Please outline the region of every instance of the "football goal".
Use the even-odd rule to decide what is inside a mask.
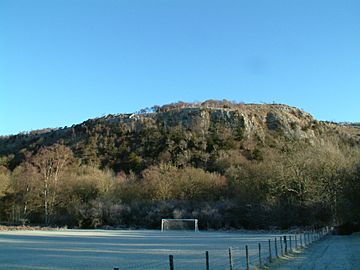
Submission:
[[[161,231],[174,230],[187,230],[198,231],[198,219],[162,219],[161,224]]]

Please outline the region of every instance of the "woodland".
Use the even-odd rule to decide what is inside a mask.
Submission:
[[[49,129],[0,137],[0,224],[33,224],[49,226],[65,226],[73,228],[159,228],[161,218],[198,218],[200,229],[285,229],[293,227],[318,227],[326,225],[353,224],[360,222],[360,147],[359,138],[348,133],[349,125],[343,127],[338,124],[318,121],[300,110],[284,105],[256,105],[238,104],[225,101],[209,101],[199,104],[177,103],[146,109],[131,115],[111,115],[89,120],[78,125],[56,129]]]

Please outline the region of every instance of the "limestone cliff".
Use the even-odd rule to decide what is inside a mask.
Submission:
[[[242,151],[251,151],[265,147],[276,147],[280,145],[294,143],[299,141],[311,144],[317,144],[329,139],[351,145],[359,145],[360,139],[359,124],[341,124],[318,121],[308,113],[291,106],[279,104],[238,104],[226,102],[209,101],[201,103],[177,103],[159,107],[133,114],[124,114],[112,115],[88,120],[80,124],[57,129],[48,129],[10,136],[0,138],[0,163],[12,168],[34,153],[41,147],[59,143],[69,146],[77,157],[83,162],[91,162],[103,167],[108,167],[121,171],[125,166],[127,170],[133,170],[132,166],[139,166],[138,170],[157,162],[172,161],[176,164],[201,166],[208,163],[217,152],[222,149],[228,150],[232,148]]]

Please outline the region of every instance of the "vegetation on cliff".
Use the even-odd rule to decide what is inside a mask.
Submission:
[[[243,104],[212,100],[201,103],[177,103],[145,109],[135,114],[118,114],[89,120],[81,124],[58,129],[49,129],[10,136],[0,138],[0,222],[26,222],[86,227],[110,226],[157,227],[162,217],[189,218],[199,218],[202,228],[258,228],[318,225],[360,221],[360,155],[358,125],[320,122],[304,111],[289,106],[277,104]]]

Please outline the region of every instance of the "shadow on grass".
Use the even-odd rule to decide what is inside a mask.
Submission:
[[[276,258],[272,258],[272,262],[271,263],[267,263],[261,267],[258,266],[252,269],[256,270],[268,270],[275,269],[280,266],[287,262],[292,261],[298,260],[304,258],[301,256],[304,252],[304,251],[308,249],[308,247],[305,248],[303,247],[295,249],[294,249],[286,254],[283,255]]]

